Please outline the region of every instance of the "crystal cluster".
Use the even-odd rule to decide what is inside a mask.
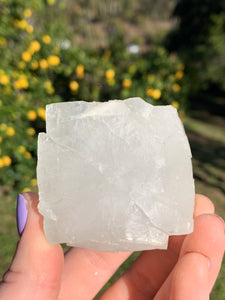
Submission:
[[[47,239],[52,243],[65,243],[69,245],[88,248],[103,251],[131,251],[151,249],[167,249],[168,235],[178,235],[190,233],[193,229],[194,187],[190,147],[181,122],[178,116],[176,109],[171,106],[152,106],[140,98],[131,98],[124,100],[114,100],[103,103],[78,101],[52,104],[46,106],[46,133],[40,133],[38,140],[38,160],[37,173],[40,199],[39,210],[44,217],[44,228]]]

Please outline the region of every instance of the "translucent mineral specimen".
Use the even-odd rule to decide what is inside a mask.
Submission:
[[[104,251],[130,251],[150,249],[167,249],[168,236],[190,233],[193,229],[194,185],[192,172],[191,153],[188,141],[182,124],[178,116],[176,109],[171,106],[153,106],[147,103],[140,98],[131,98],[124,100],[115,100],[103,103],[78,101],[52,104],[47,105],[47,133],[40,133],[38,140],[38,160],[37,173],[40,199],[39,210],[44,217],[44,228],[47,239],[52,243],[65,243],[69,245],[89,248]]]

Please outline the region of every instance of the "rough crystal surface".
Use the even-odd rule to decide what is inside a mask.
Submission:
[[[191,153],[188,141],[182,124],[178,116],[176,109],[171,106],[153,106],[147,103],[140,98],[131,98],[124,100],[114,100],[103,103],[78,101],[46,105],[46,123],[47,133],[40,133],[38,140],[38,160],[37,173],[40,199],[39,210],[44,217],[44,228],[47,239],[53,243],[66,243],[72,246],[84,247],[104,251],[130,251],[152,249],[167,249],[168,236],[190,233],[193,229],[194,185],[192,172]]]

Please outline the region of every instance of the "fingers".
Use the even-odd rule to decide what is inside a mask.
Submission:
[[[174,265],[177,261],[177,256],[173,251],[167,250],[152,250],[150,251],[144,251],[138,259],[134,263],[126,273],[111,287],[105,292],[101,298],[101,300],[105,299],[109,300],[114,299],[128,299],[133,300],[137,299],[141,300],[152,299],[156,293],[160,285],[162,285],[165,279],[169,274]]]
[[[63,251],[59,245],[52,245],[47,242],[43,230],[43,217],[38,212],[37,206],[38,202],[38,196],[33,193],[24,193],[25,205],[28,213],[27,216],[27,220],[23,220],[25,227],[20,240],[18,244],[15,256],[8,272],[4,275],[3,282],[0,287],[0,299],[5,299],[30,300],[35,294],[35,299],[49,300],[56,299],[59,292],[60,280],[63,267]]]
[[[170,294],[172,300],[185,299],[202,300],[209,299],[209,295],[215,281],[219,272],[224,252],[225,241],[224,228],[224,222],[216,215],[205,214],[198,216],[195,220],[194,232],[186,237],[183,243],[178,263],[153,300],[161,300],[166,299],[168,294]]]
[[[142,254],[125,274],[111,287],[105,292],[101,299],[113,299],[114,296],[119,297],[122,299],[127,299],[125,295],[129,294],[130,299],[152,299],[171,271],[176,263],[178,259],[181,247],[186,236],[171,236],[169,240],[168,251],[161,250],[145,251]],[[214,207],[211,201],[206,197],[200,195],[196,195],[195,204],[195,210],[194,215],[196,216],[202,213],[214,213]],[[163,298],[167,300],[167,297]]]
[[[82,299],[92,299],[113,274],[117,269],[126,259],[131,253],[130,252],[110,253],[88,250],[90,249],[71,248],[66,255],[65,259],[63,276],[62,277],[62,282],[59,296],[59,300],[65,300],[74,299],[78,300]]]
[[[212,215],[215,211],[215,209],[214,205],[211,200],[207,197],[203,195],[197,194],[196,194],[195,199],[195,203],[194,214],[193,214],[195,219],[198,215],[211,213]]]
[[[34,194],[25,192],[26,204],[28,212],[27,222],[14,259],[9,271],[4,277],[4,281],[0,288],[0,299],[7,299],[23,299],[30,299],[33,294],[38,299],[56,299],[60,300],[75,299],[92,299],[124,260],[128,257],[130,253],[106,253],[76,248],[70,250],[66,255],[64,269],[61,282],[61,277],[63,266],[63,253],[60,245],[50,245],[46,240],[43,230],[43,220],[37,209],[38,197]],[[205,215],[195,218],[195,231],[186,238],[183,236],[171,237],[168,251],[145,251],[129,270],[103,295],[102,299],[147,299],[152,299],[158,289],[162,286],[155,299],[167,299],[168,293],[173,291],[175,299],[180,299],[179,291],[184,289],[181,278],[186,274],[190,288],[195,284],[207,286],[203,291],[207,294],[213,285],[219,270],[224,250],[224,228],[221,235],[221,225],[218,217],[210,215]],[[195,215],[214,211],[214,207],[207,198],[196,196]],[[181,252],[178,263],[163,285],[163,282],[177,262],[181,246]],[[208,257],[210,262],[210,266],[208,269]],[[206,247],[207,243],[211,246]],[[60,280],[61,287],[59,292]]]
[[[225,247],[224,221],[220,217],[216,215],[209,215],[205,214],[200,216],[196,218],[195,226],[195,230],[192,234],[188,235],[184,242],[181,250],[180,257],[184,257],[187,253],[198,253],[208,258],[209,260],[209,285],[210,291],[213,286],[220,269]]]
[[[199,253],[190,253],[185,256],[181,258],[174,273],[172,283],[170,294],[171,294],[171,299],[176,300],[180,299],[185,300],[193,299],[194,300],[205,300],[209,299],[209,277],[208,262],[208,258],[203,255]],[[159,299],[163,299],[162,297]]]

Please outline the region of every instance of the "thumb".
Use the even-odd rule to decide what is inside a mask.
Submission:
[[[0,299],[15,300],[26,300],[30,299],[37,300],[53,300],[57,299],[59,291],[64,258],[62,249],[60,245],[53,245],[48,243],[44,234],[43,227],[43,218],[39,213],[37,208],[38,200],[38,196],[34,193],[23,193],[18,196],[17,205],[17,214],[18,230],[20,234],[22,233],[14,258],[10,267],[3,277],[3,281],[0,286]]]

